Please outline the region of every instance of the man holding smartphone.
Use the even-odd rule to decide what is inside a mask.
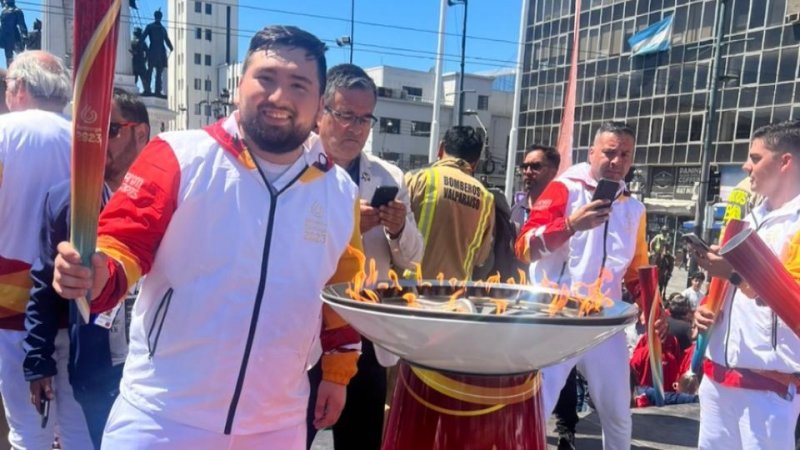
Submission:
[[[373,114],[377,99],[376,83],[359,67],[351,64],[342,64],[331,68],[327,74],[327,84],[324,95],[324,110],[317,122],[319,134],[326,153],[337,165],[346,170],[359,189],[361,237],[367,260],[375,259],[380,279],[387,279],[389,268],[399,272],[415,269],[414,263],[421,262],[423,250],[422,236],[417,229],[413,213],[407,206],[409,202],[408,192],[403,182],[403,172],[395,165],[362,151],[372,127],[377,120]],[[341,416],[333,428],[334,447],[338,449],[350,449],[379,450],[381,443],[387,380],[386,369],[380,364],[393,365],[397,359],[380,349],[376,349],[370,341],[362,337],[362,354],[358,362],[358,371],[347,387],[347,401]],[[315,380],[321,376],[321,369],[318,364],[310,372],[312,391],[309,414],[307,447],[310,448],[317,430],[312,426]]]
[[[635,135],[632,128],[622,122],[605,122],[598,130],[588,156],[589,162],[572,166],[548,185],[533,207],[516,243],[517,258],[531,263],[530,278],[535,284],[546,279],[585,294],[587,285],[603,280],[599,289],[615,301],[621,301],[623,281],[634,297],[639,293],[637,268],[648,264],[644,205],[629,194],[623,180],[632,165],[635,148]],[[628,353],[624,333],[621,332],[581,356],[543,370],[544,409],[547,415],[551,413],[568,373],[576,365],[587,381],[602,424],[604,449],[630,449],[631,437],[630,396]],[[606,189],[609,183],[617,183],[616,189]]]

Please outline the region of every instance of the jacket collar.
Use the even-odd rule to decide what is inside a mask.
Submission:
[[[456,157],[447,156],[433,163],[432,167],[451,167],[456,168],[468,175],[473,176],[473,172],[471,164],[464,160]]]
[[[243,141],[239,136],[239,112],[235,111],[230,115],[204,128],[209,135],[222,146],[224,150],[232,155],[249,170],[255,170],[256,166],[251,155]],[[333,160],[327,157],[323,149],[320,139],[316,133],[311,132],[305,142],[302,144],[304,151],[302,156],[305,160],[307,165],[315,167],[325,173],[333,167]]]
[[[779,208],[772,210],[767,210],[767,201],[762,201],[757,207],[753,209],[753,214],[758,220],[758,222],[762,223],[768,220],[795,215],[800,215],[800,194]]]
[[[590,164],[584,162],[571,166],[557,178],[566,179],[580,183],[588,190],[593,193],[596,190],[598,182],[591,173],[591,168]],[[619,184],[618,194],[629,195],[626,185],[624,181],[620,181]]]

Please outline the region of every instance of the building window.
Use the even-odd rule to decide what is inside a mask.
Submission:
[[[489,96],[487,95],[478,95],[478,99],[477,108],[479,110],[488,110],[489,108]]]
[[[210,15],[211,15],[212,7],[211,3],[206,3],[205,8],[205,14]]]
[[[205,40],[210,41],[212,40],[212,34],[211,29],[206,29],[205,32]]]
[[[200,115],[202,110],[201,108],[201,104],[197,103],[199,104],[195,104],[195,110],[194,114],[196,115]]]
[[[194,81],[194,89],[197,90],[201,90],[202,88],[202,80],[198,78],[195,78]]]
[[[380,132],[390,134],[400,134],[400,119],[395,118],[391,118],[381,117],[380,120]]]
[[[430,136],[431,128],[431,122],[411,121],[411,136]]]
[[[422,88],[406,86],[402,86],[402,91],[405,91],[407,96],[410,97],[417,98],[421,99],[423,95],[423,91]]]
[[[202,58],[200,53],[194,53],[194,64],[199,65],[202,63]]]
[[[201,13],[202,11],[202,2],[198,1],[195,1],[194,4],[194,9],[196,13]]]
[[[211,107],[209,104],[205,104],[205,116],[211,116]]]
[[[205,82],[205,91],[210,92],[211,90],[211,81],[210,79],[206,79]]]
[[[207,54],[205,56],[205,64],[206,66],[210,66],[212,65],[211,60],[211,55]]]
[[[422,167],[428,164],[428,155],[418,155],[410,154],[409,157],[409,168],[413,169]]]
[[[195,30],[195,38],[198,39],[202,39],[202,29],[198,27]]]

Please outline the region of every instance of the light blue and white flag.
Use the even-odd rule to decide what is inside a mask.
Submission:
[[[670,16],[633,35],[627,40],[632,50],[632,56],[643,55],[669,50],[671,42],[671,35],[673,27],[673,16]]]

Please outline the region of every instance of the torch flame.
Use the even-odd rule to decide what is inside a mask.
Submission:
[[[391,282],[391,287],[398,290],[402,290],[397,273],[394,270],[390,269],[388,273],[389,278]]]

